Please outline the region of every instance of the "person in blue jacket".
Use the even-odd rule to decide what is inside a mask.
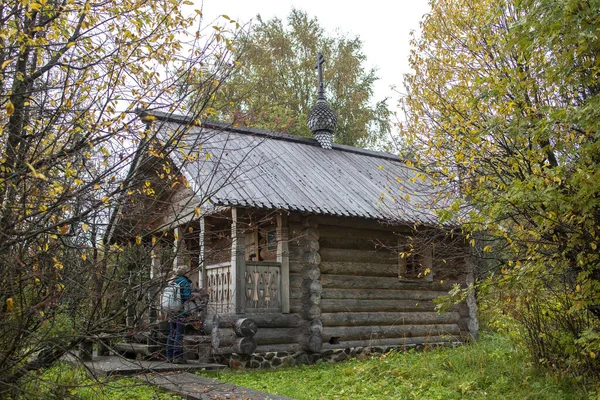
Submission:
[[[169,336],[168,336],[166,352],[167,361],[171,362],[184,364],[186,361],[183,356],[183,336],[185,328],[185,321],[188,316],[183,305],[186,302],[190,299],[192,282],[186,275],[189,271],[189,267],[180,264],[174,271],[176,276],[174,280],[175,283],[179,284],[181,296],[182,306],[180,310],[175,312],[171,312],[168,314],[169,326]]]

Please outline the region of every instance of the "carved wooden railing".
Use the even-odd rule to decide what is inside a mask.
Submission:
[[[206,272],[207,288],[209,291],[209,298],[208,311],[212,314],[222,314],[235,313],[235,284],[231,278],[231,263],[228,262],[206,266]]]
[[[246,269],[244,275],[244,303],[245,311],[249,312],[256,311],[281,311],[281,264],[277,262],[246,262]]]

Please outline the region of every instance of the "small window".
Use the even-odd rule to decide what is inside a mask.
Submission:
[[[398,257],[398,278],[402,280],[414,280],[431,281],[433,280],[432,267],[432,246],[429,245],[418,248],[408,245],[406,245],[400,248],[404,251],[400,251]]]
[[[266,233],[267,238],[267,250],[270,251],[276,251],[277,249],[277,239],[276,230],[271,230]]]

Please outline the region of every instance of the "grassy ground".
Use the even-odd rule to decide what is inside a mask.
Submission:
[[[139,380],[132,378],[114,377],[95,380],[90,378],[84,369],[65,363],[60,363],[33,378],[30,382],[23,386],[21,396],[15,398],[31,400],[63,399],[92,400],[100,399],[105,400],[183,400],[183,398],[163,391],[150,385],[144,384]]]
[[[576,379],[564,378],[538,372],[527,362],[524,354],[500,336],[487,334],[475,343],[455,348],[441,348],[415,352],[402,353],[394,352],[378,357],[365,360],[354,360],[337,364],[319,363],[315,365],[265,371],[223,371],[204,375],[227,382],[298,399],[516,399],[578,399],[599,398],[596,392],[600,388],[590,383],[584,384]]]

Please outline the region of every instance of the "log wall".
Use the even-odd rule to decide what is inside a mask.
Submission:
[[[437,314],[434,299],[447,293],[454,282],[465,282],[467,270],[464,265],[447,265],[434,258],[432,267],[433,279],[411,280],[399,279],[398,244],[407,231],[394,232],[389,226],[379,229],[371,224],[347,220],[339,224],[331,217],[316,218],[319,227],[320,280],[322,287],[320,307],[321,313],[323,349],[375,345],[405,345],[409,343],[428,343],[464,340],[469,335],[466,323],[470,316],[467,306],[455,307],[445,314]],[[300,277],[294,277],[294,284],[298,282]]]
[[[468,338],[473,311],[466,304],[452,308],[449,312],[440,315],[435,310],[434,298],[447,294],[455,282],[465,283],[468,270],[464,264],[455,260],[450,263],[433,260],[433,279],[413,280],[399,279],[398,244],[407,231],[358,220],[323,217],[303,217],[293,213],[288,218],[289,240],[288,245],[289,263],[290,313],[251,313],[258,328],[255,338],[257,345],[255,353],[263,353],[277,351],[294,353],[300,351],[311,353],[332,349],[373,346],[404,346],[412,344],[454,342]]]

